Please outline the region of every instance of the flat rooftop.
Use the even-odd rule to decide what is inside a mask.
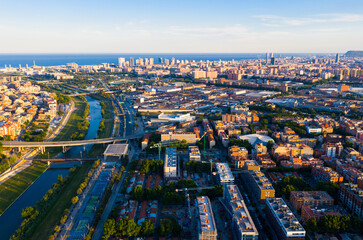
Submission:
[[[292,195],[296,198],[305,201],[312,201],[310,202],[317,201],[325,201],[327,200],[332,201],[334,200],[327,192],[323,191],[292,191],[291,194]]]
[[[199,156],[200,158],[200,152],[198,147],[196,146],[189,146],[189,155],[193,157],[197,157]]]
[[[221,182],[232,182],[234,181],[234,177],[232,173],[228,164],[226,163],[216,163],[216,166],[217,172]]]
[[[128,146],[130,145],[126,144],[109,144],[103,154],[106,155],[117,156],[121,156],[127,154]]]
[[[177,156],[176,150],[178,150],[174,147],[168,147],[167,149],[166,147],[165,158],[165,166],[168,167],[177,167],[177,158],[176,154]]]
[[[201,226],[201,230],[202,232],[207,231],[216,231],[216,227],[210,201],[208,197],[204,196],[200,196],[202,197],[197,197],[196,201],[197,201],[199,215]]]
[[[246,206],[244,202],[240,192],[237,186],[235,185],[226,185],[226,195],[228,202],[230,205],[232,209],[232,214],[234,215],[234,219],[242,235],[258,235],[258,231],[257,230]]]
[[[258,186],[261,190],[274,190],[274,189],[271,182],[269,180],[262,172],[258,170],[259,171],[251,171],[249,172],[256,182]]]
[[[284,232],[286,236],[293,237],[305,237],[306,232],[305,230],[295,216],[282,198],[267,198],[266,201],[267,207],[272,211],[273,215],[278,222],[280,227],[281,227]]]

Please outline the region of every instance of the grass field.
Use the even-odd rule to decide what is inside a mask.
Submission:
[[[62,130],[53,141],[67,141],[71,140],[70,136],[74,133],[78,131],[77,124],[78,122],[82,122],[83,121],[82,117],[85,109],[86,107],[86,102],[81,99],[82,98],[76,97],[72,97],[73,102],[74,101],[76,109],[73,111],[67,123]],[[44,154],[38,154],[37,158],[41,159],[48,158],[48,153],[49,151],[49,156],[50,158],[54,157],[59,154],[62,150],[62,148],[60,147],[53,147],[51,148],[46,148],[46,150]]]
[[[77,127],[77,123],[83,121],[82,117],[86,107],[87,103],[87,102],[82,99],[78,97],[72,97],[73,101],[75,102],[75,106],[76,110],[72,113],[66,125],[53,141],[64,141],[71,140],[71,135],[76,132],[79,131]]]
[[[76,171],[72,176],[67,186],[66,185],[61,194],[45,216],[39,223],[30,239],[39,240],[48,240],[49,236],[54,232],[54,228],[59,222],[64,213],[64,210],[69,208],[71,205],[71,199],[77,195],[77,190],[82,182],[83,182],[89,171],[92,166],[93,162],[91,161],[87,161],[79,168]]]
[[[37,162],[34,161],[32,165],[27,168],[0,185],[0,214],[2,214],[13,202],[16,199],[47,169],[47,163]]]

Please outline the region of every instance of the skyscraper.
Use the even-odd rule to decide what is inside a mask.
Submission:
[[[267,51],[266,56],[266,65],[268,65],[269,57],[269,53]]]
[[[275,58],[273,57],[273,53],[271,53],[271,65],[274,65],[275,63]]]
[[[154,64],[154,58],[150,58],[149,60],[149,64],[152,65]]]
[[[118,63],[119,67],[121,67],[125,65],[125,58],[120,57],[119,59],[118,57]]]
[[[132,57],[130,57],[130,66],[134,66],[134,58]]]
[[[171,61],[171,65],[174,65],[175,63],[175,58],[173,57]]]
[[[162,64],[163,62],[163,58],[160,57],[159,60],[159,64]]]
[[[337,64],[340,60],[340,57],[338,52],[336,55],[336,62]]]

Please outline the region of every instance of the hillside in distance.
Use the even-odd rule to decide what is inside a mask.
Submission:
[[[347,57],[363,57],[363,51],[349,51],[344,55]]]

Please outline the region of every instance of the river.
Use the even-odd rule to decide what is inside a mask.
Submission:
[[[74,166],[75,162],[71,162],[69,163],[52,163],[49,169],[42,174],[13,204],[13,205],[4,212],[0,217],[0,239],[9,239],[20,225],[22,221],[21,214],[22,209],[28,206],[33,206],[38,200],[42,198],[45,194],[58,179],[58,175],[62,175],[64,177],[68,175],[68,169]],[[97,133],[100,122],[102,120],[101,107],[99,101],[88,96],[85,96],[89,104],[89,118],[90,126],[88,132],[85,137],[86,140],[97,138]],[[71,158],[76,158],[81,156],[81,150],[85,154],[83,146],[77,146],[69,149],[66,154],[66,157]],[[87,153],[92,146],[88,145],[85,149]]]

